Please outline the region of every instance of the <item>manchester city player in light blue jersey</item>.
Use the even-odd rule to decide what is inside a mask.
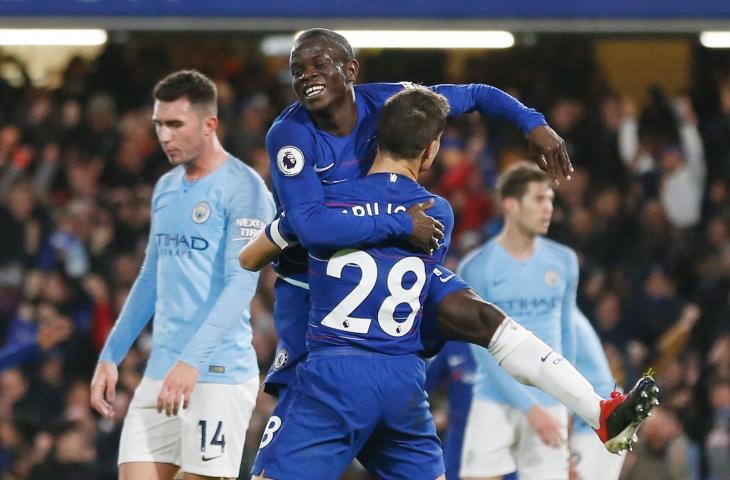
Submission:
[[[561,362],[565,359],[574,364],[575,336],[571,313],[574,308],[578,279],[578,260],[573,251],[541,236],[547,232],[552,214],[554,193],[544,172],[532,165],[520,164],[500,176],[498,191],[503,207],[505,223],[499,235],[465,259],[458,271],[479,295],[497,304],[513,319],[532,332],[549,346],[541,355],[541,362]],[[521,479],[534,480],[568,479],[567,412],[555,399],[536,389],[521,385],[501,370],[492,356],[484,348],[473,347],[478,373],[474,388],[474,398],[467,423],[462,459],[461,476],[470,479],[493,479],[517,469]],[[488,428],[493,429],[488,437],[482,433]]]
[[[116,323],[100,355],[91,386],[93,407],[106,417],[112,417],[117,367],[153,314],[153,345],[145,373],[130,405],[121,436],[119,459],[121,479],[172,479],[180,468],[188,479],[238,477],[245,435],[259,386],[256,356],[252,346],[249,306],[257,285],[258,275],[238,268],[238,251],[275,216],[274,200],[258,174],[225,151],[215,135],[218,124],[215,84],[199,72],[186,70],[169,75],[155,86],[153,121],[160,144],[174,168],[158,180],[151,200],[152,219],[145,260]]]
[[[528,364],[550,375],[558,375],[575,360],[576,337],[573,315],[578,278],[578,259],[571,249],[545,238],[552,216],[554,194],[547,175],[535,166],[522,162],[502,174],[497,190],[502,201],[505,223],[500,234],[464,259],[459,269],[462,276],[481,297],[493,302],[503,309],[512,321],[531,331],[544,342],[542,347],[534,346],[539,359],[529,359]],[[519,384],[504,371],[505,361],[484,348],[473,346],[478,376],[474,386],[474,396],[467,423],[462,455],[461,476],[466,479],[497,479],[517,469],[520,479],[529,480],[568,479],[567,412],[562,404],[571,404],[559,396],[552,397],[537,389]],[[598,434],[600,439],[612,451],[626,448],[652,403],[658,403],[648,395],[656,392],[651,379],[642,379],[637,388],[649,387],[643,403],[639,394],[630,408],[637,416],[622,428],[620,438],[612,441],[601,406],[612,403],[601,399],[583,379],[578,384],[574,376],[568,383],[567,390],[579,396],[593,395],[596,399],[594,414],[580,414]],[[503,333],[498,330],[495,338]]]
[[[429,168],[437,153],[448,110],[448,103],[444,97],[421,86],[398,93],[386,102],[379,120],[378,154],[367,177],[330,186],[325,206],[337,209],[343,218],[351,216],[388,216],[430,200],[435,201],[429,212],[444,226],[444,239],[432,253],[415,252],[404,242],[376,242],[358,249],[319,246],[309,249],[309,278],[311,306],[306,336],[309,353],[307,359],[297,367],[297,381],[289,387],[289,404],[275,437],[265,432],[253,471],[256,477],[281,480],[307,478],[337,479],[356,456],[378,478],[401,479],[430,479],[445,478],[441,448],[429,410],[425,388],[425,362],[419,354],[422,350],[419,327],[423,305],[434,268],[442,261],[447,249],[453,224],[453,213],[446,200],[434,196],[417,183],[418,172]]]
[[[618,480],[625,456],[612,455],[606,450],[589,425],[577,416],[574,420],[570,441],[570,448],[575,468],[581,479],[593,479]],[[611,372],[603,347],[599,338],[589,321],[577,307],[572,313],[575,326],[576,349],[575,354],[575,365],[579,372],[583,374],[599,395],[608,397],[614,389],[616,384]]]

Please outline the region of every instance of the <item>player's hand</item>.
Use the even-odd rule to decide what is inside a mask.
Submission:
[[[191,394],[197,382],[199,374],[198,370],[185,362],[178,361],[168,373],[165,378],[158,397],[157,410],[160,414],[164,410],[167,416],[177,415],[179,411],[181,399],[183,403],[182,408],[187,409],[190,399]]]
[[[442,223],[432,217],[425,214],[425,210],[427,210],[434,205],[434,199],[429,200],[412,206],[405,212],[409,214],[412,220],[413,229],[408,241],[418,249],[430,254],[438,248],[440,240],[444,239],[444,227]]]
[[[116,365],[112,362],[104,361],[100,361],[97,365],[92,379],[90,388],[91,394],[90,403],[95,410],[105,418],[113,418],[114,414],[113,403],[115,399],[115,390],[118,377],[118,371]]]
[[[571,175],[574,170],[572,165],[563,139],[550,127],[546,125],[540,125],[529,132],[527,139],[530,156],[538,165],[558,185],[561,178],[570,179]]]
[[[563,442],[561,434],[560,424],[549,412],[538,405],[534,405],[527,413],[527,418],[530,425],[545,444],[554,448],[558,448]]]

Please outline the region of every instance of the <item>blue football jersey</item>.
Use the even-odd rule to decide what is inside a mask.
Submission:
[[[428,213],[446,226],[444,243],[431,255],[414,251],[405,245],[379,243],[358,249],[317,248],[310,251],[309,276],[311,308],[306,342],[311,352],[326,345],[353,346],[382,353],[397,355],[420,352],[422,348],[419,330],[422,308],[434,268],[440,263],[447,249],[453,222],[451,207],[445,200],[430,193],[416,182],[406,177],[391,173],[376,173],[360,179],[327,188],[327,206],[340,208],[342,217],[392,215],[431,198],[437,200]]]
[[[335,136],[317,128],[305,107],[298,102],[285,109],[275,121],[267,134],[266,143],[276,201],[281,209],[287,212],[299,240],[304,248],[319,245],[328,245],[341,248],[407,236],[410,232],[410,220],[407,215],[348,217],[339,220],[342,228],[334,229],[326,228],[333,219],[323,207],[324,193],[323,186],[363,177],[370,170],[377,148],[377,122],[385,101],[396,93],[407,87],[408,83],[373,83],[354,86],[358,119],[353,131],[347,135]],[[505,117],[518,125],[525,134],[537,126],[546,124],[543,116],[495,87],[479,84],[463,85],[437,85],[428,88],[448,98],[451,116],[476,111],[485,115]],[[287,251],[275,266],[278,275],[306,283],[306,254],[302,248]]]

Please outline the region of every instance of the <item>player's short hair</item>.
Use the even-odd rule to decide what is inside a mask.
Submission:
[[[501,174],[497,184],[497,191],[501,199],[512,198],[520,200],[526,192],[530,182],[549,182],[547,174],[540,169],[537,165],[526,162],[518,162]]]
[[[324,39],[337,47],[338,52],[341,56],[340,60],[345,62],[352,61],[354,58],[353,50],[348,40],[343,36],[335,31],[323,28],[314,28],[302,32],[297,38],[295,44],[297,45],[302,43],[307,40],[318,38],[319,39]]]
[[[185,98],[194,106],[200,106],[209,108],[213,114],[217,114],[217,89],[213,81],[208,77],[202,73],[196,70],[179,70],[168,75],[159,81],[154,88],[153,92],[153,96],[156,100],[164,102],[173,102],[181,98]]]
[[[379,149],[392,155],[397,158],[410,159],[416,158],[431,142],[439,138],[446,125],[446,120],[450,107],[447,99],[443,96],[421,86],[412,85],[391,97],[385,102],[377,125]]]

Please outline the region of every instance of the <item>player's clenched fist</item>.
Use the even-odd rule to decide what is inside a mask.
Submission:
[[[90,401],[93,408],[104,417],[111,419],[114,415],[113,403],[115,399],[115,390],[118,377],[118,371],[116,365],[112,362],[102,361],[97,364],[90,386],[91,394]]]
[[[184,362],[178,361],[165,377],[158,399],[157,406],[157,411],[162,413],[163,409],[167,416],[177,415],[180,407],[181,398],[183,402],[182,408],[186,409],[189,403],[191,394],[197,382],[199,373],[197,369]]]

